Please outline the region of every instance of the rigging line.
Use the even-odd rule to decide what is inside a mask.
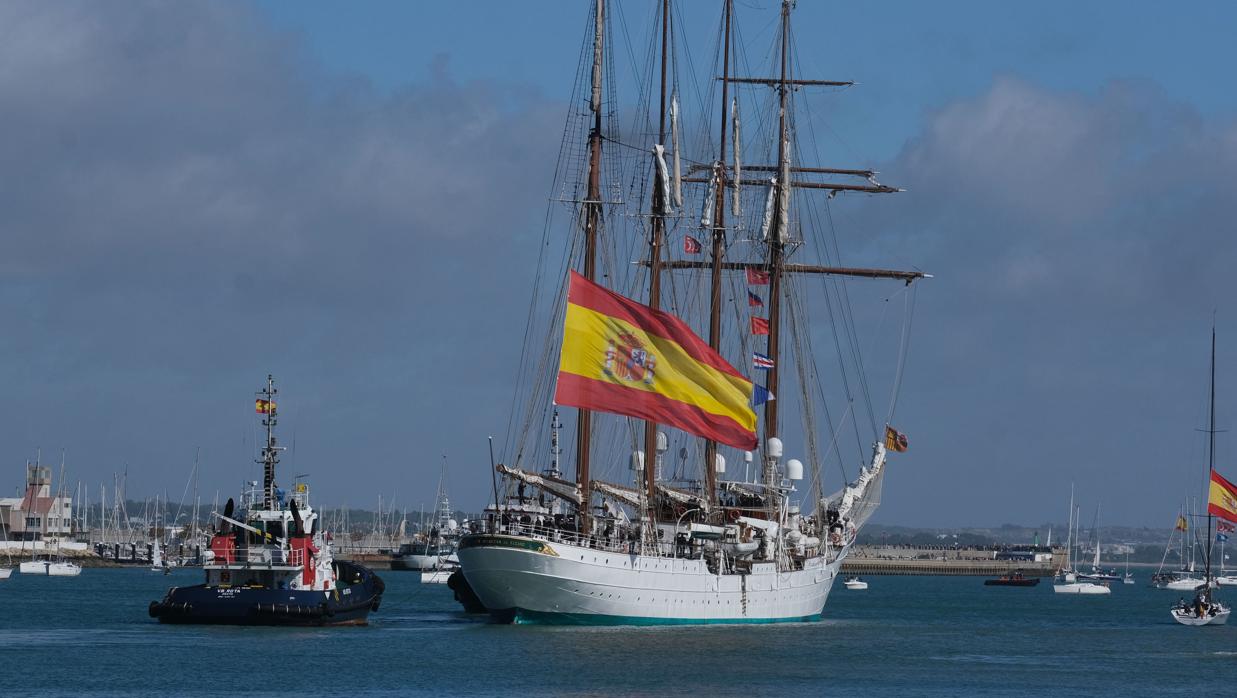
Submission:
[[[913,322],[915,303],[917,299],[917,287],[906,294],[904,302],[904,319],[902,336],[899,353],[886,424],[892,423],[901,389],[901,385],[904,374],[904,368],[908,359],[909,349],[910,333]]]
[[[847,326],[847,334],[861,387],[874,438],[879,436],[877,428],[866,369],[858,342],[858,334],[854,321],[854,310],[849,294],[849,284],[843,279],[835,279],[839,292],[839,302],[842,307],[842,313],[843,319]],[[841,259],[840,249],[837,244],[836,229],[832,215],[832,205],[826,200],[825,205],[826,215],[833,240],[837,259]]]
[[[833,435],[832,444],[836,444],[840,433],[845,423],[845,417],[834,426],[824,389],[823,382],[820,378],[820,371],[815,352],[811,351],[808,355],[811,361],[812,371],[814,375],[814,381],[820,401],[825,413],[826,423]],[[849,481],[844,459],[838,451],[838,465],[844,483]],[[821,462],[822,468],[828,461],[831,449],[826,451]],[[853,397],[847,396],[848,412],[853,408],[854,402]]]

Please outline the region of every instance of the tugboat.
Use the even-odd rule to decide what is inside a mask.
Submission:
[[[1039,584],[1040,580],[1038,577],[1026,578],[1019,569],[1013,572],[996,578],[985,579],[984,585],[989,586],[1002,586],[1025,587],[1035,586]]]
[[[333,559],[329,535],[317,529],[318,515],[310,505],[308,484],[297,482],[290,493],[275,486],[275,468],[280,450],[274,434],[277,417],[273,377],[269,376],[266,387],[257,394],[256,409],[268,434],[260,461],[265,473],[261,491],[252,483],[243,494],[239,510],[229,498],[204,558],[205,584],[170,588],[162,600],[150,602],[149,615],[164,623],[315,626],[328,625],[365,625],[369,612],[378,610],[385,583],[369,569],[351,562]]]

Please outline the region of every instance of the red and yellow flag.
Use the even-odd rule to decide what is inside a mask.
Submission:
[[[1214,470],[1212,470],[1209,489],[1208,506],[1208,512],[1213,515],[1232,522],[1237,522],[1237,486],[1227,480]]]
[[[751,405],[753,385],[677,317],[651,308],[599,286],[573,271],[571,275],[555,403],[623,415],[668,425],[733,447],[750,450],[756,447],[756,417]]]
[[[256,406],[256,412],[262,414],[268,414],[272,412],[276,409],[276,402],[262,399],[256,399],[255,408]]]
[[[885,440],[886,449],[895,452],[906,452],[910,446],[906,435],[887,425],[886,427]]]

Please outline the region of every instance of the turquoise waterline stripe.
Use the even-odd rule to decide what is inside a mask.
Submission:
[[[777,618],[727,618],[705,619],[644,617],[617,616],[593,614],[582,614],[530,611],[523,609],[514,609],[512,622],[516,624],[541,625],[642,626],[667,625],[701,625],[790,623],[815,622],[821,619],[820,613],[797,617]]]

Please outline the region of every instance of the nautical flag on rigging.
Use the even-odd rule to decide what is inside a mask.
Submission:
[[[684,252],[688,254],[700,254],[702,251],[702,245],[699,240],[690,235],[686,235],[684,239]]]
[[[1237,486],[1227,480],[1214,470],[1212,470],[1209,490],[1208,505],[1208,513],[1229,521],[1237,522]]]
[[[769,284],[769,272],[753,267],[746,267],[746,271],[747,283],[753,285],[765,285]]]
[[[1216,533],[1216,542],[1226,542],[1230,536],[1224,533]]]
[[[759,406],[776,399],[773,393],[763,386],[754,383],[751,401],[752,406]]]
[[[1188,531],[1188,523],[1187,519],[1183,515],[1179,515],[1175,526],[1175,530],[1180,531]]]
[[[276,402],[262,399],[256,399],[255,403],[256,413],[265,414],[270,414],[276,410]]]
[[[748,299],[748,303],[749,307],[764,307],[764,302],[762,298],[758,295],[750,291],[747,292]]]
[[[752,316],[751,319],[751,333],[754,335],[770,335],[770,328],[769,321],[763,318]]]
[[[750,450],[756,447],[756,416],[749,403],[754,385],[704,342],[681,319],[607,290],[573,271],[570,278],[555,403],[623,415],[668,425],[739,449]]]
[[[909,444],[906,436],[890,426],[886,426],[885,444],[887,449],[896,452],[904,452],[908,450]]]
[[[1234,524],[1223,520],[1219,520],[1216,525],[1217,531],[1225,533],[1230,533],[1234,532],[1235,528]]]
[[[753,368],[757,370],[767,370],[774,367],[774,361],[766,355],[757,352],[753,352]]]

